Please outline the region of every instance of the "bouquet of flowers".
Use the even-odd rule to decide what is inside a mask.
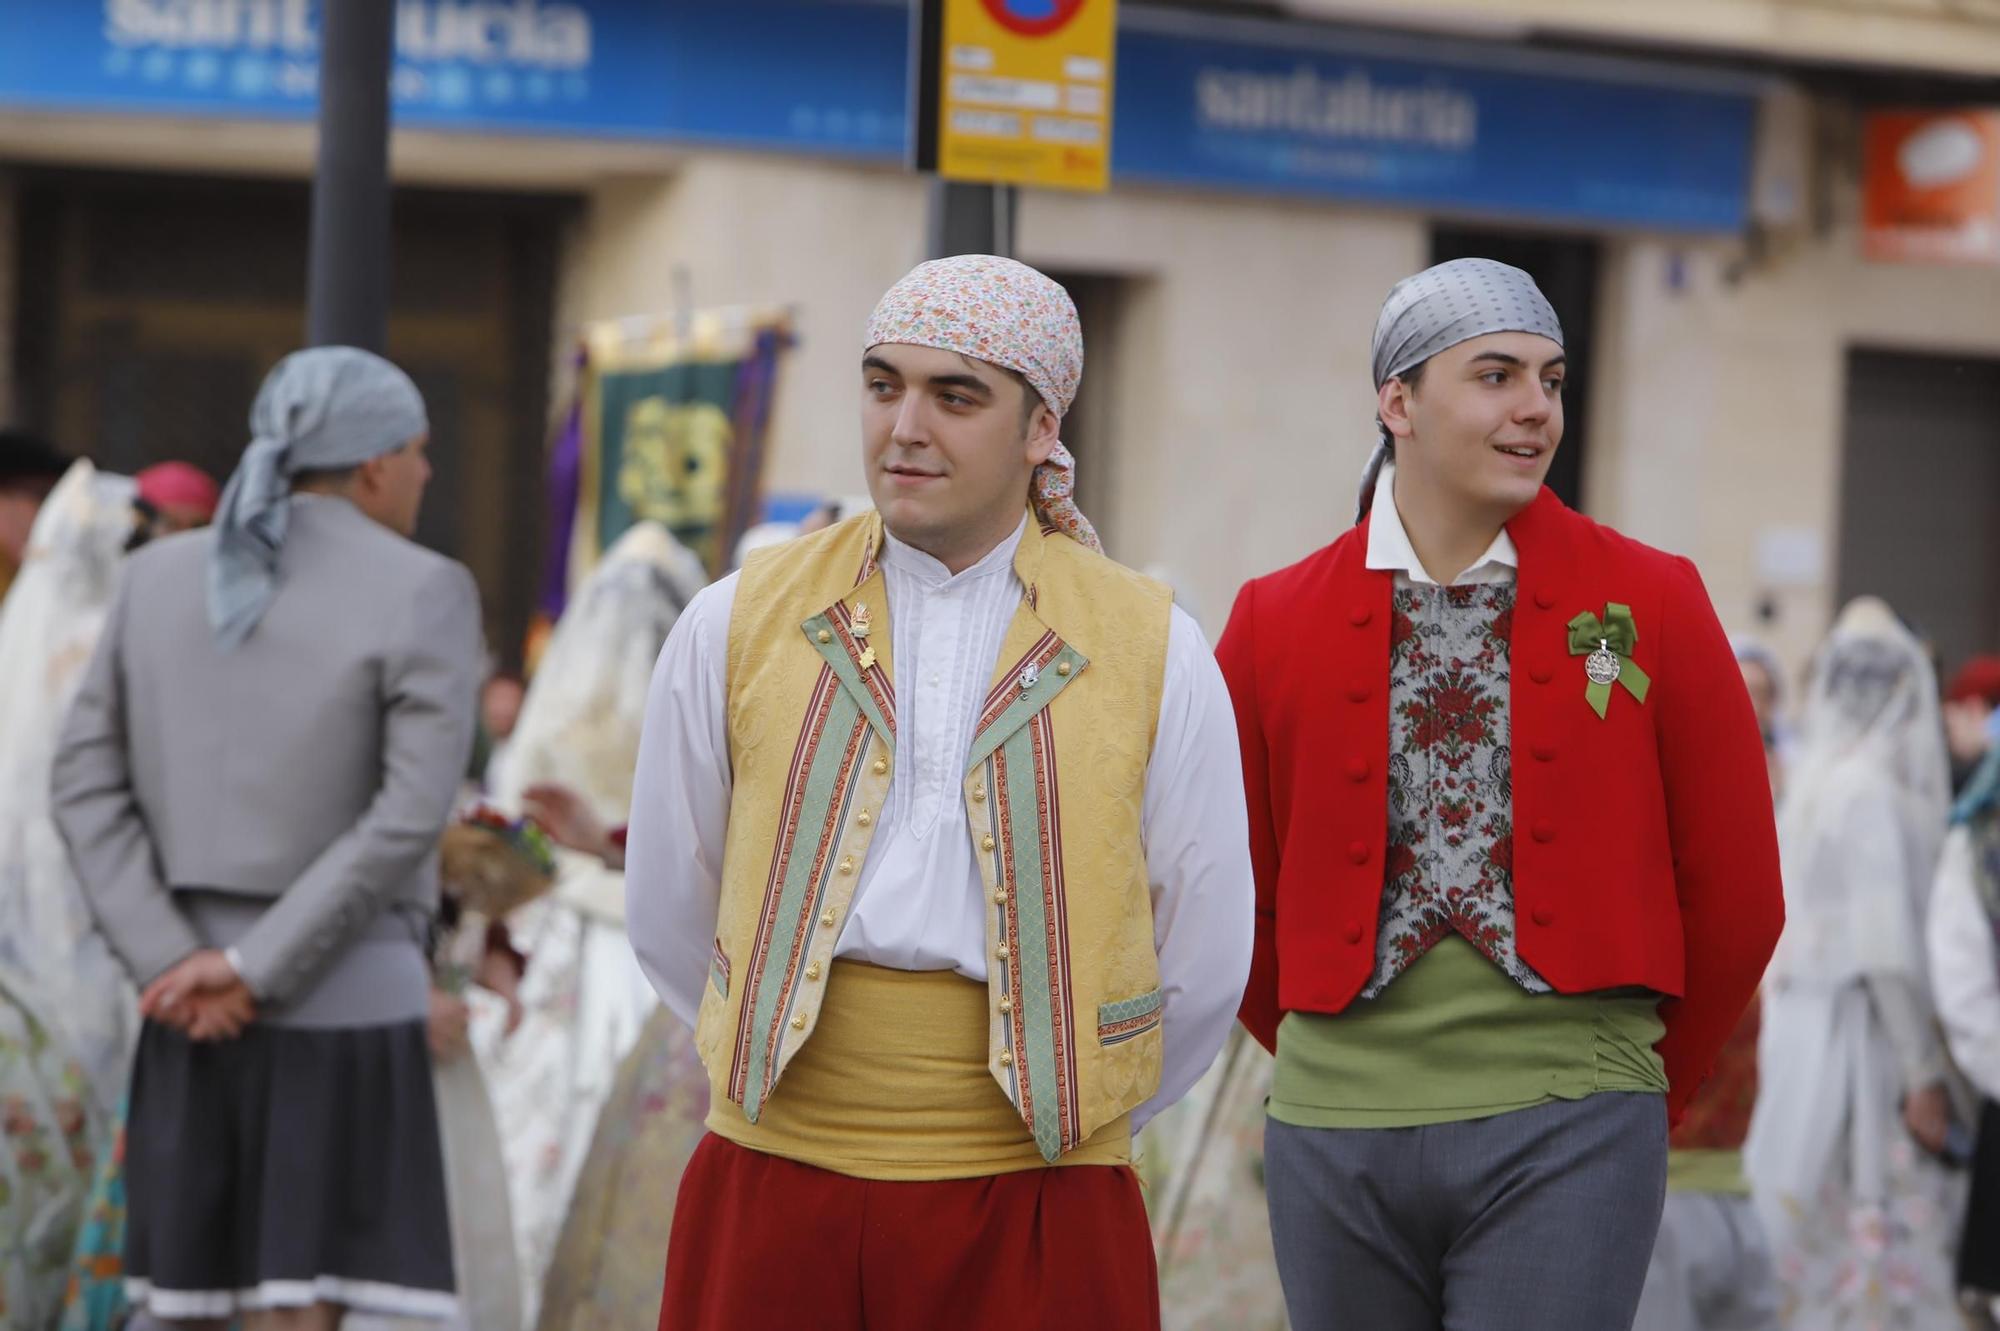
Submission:
[[[555,881],[557,866],[550,841],[537,825],[525,819],[511,819],[486,805],[479,805],[446,828],[441,841],[442,927],[435,952],[439,984],[451,992],[461,992],[477,973],[488,945],[489,927],[502,921],[510,912],[546,893]]]

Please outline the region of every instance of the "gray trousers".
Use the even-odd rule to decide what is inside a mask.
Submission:
[[[1294,1331],[1628,1331],[1639,1301],[1664,1200],[1667,1135],[1663,1098],[1655,1094],[1606,1093],[1466,1122],[1396,1129],[1313,1129],[1266,1121],[1266,1181],[1277,1262]]]
[[[1779,1296],[1767,1241],[1749,1197],[1695,1192],[1669,1193],[1634,1331],[1771,1331],[1778,1326]]]

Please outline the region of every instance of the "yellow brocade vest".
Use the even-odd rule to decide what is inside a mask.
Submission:
[[[965,763],[962,792],[986,900],[988,1069],[1051,1163],[1156,1092],[1161,1068],[1161,990],[1140,819],[1145,781],[1161,699],[1171,601],[1169,590],[1029,520],[1014,563],[1025,595],[1006,634]],[[727,726],[734,779],[710,978],[700,1009],[696,1038],[717,1105],[734,1104],[754,1124],[792,1057],[809,1041],[834,972],[833,955],[891,781],[897,730],[889,606],[877,560],[883,528],[873,513],[751,556],[740,577],[729,634]]]

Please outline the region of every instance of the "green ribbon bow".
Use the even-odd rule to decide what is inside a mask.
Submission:
[[[1630,658],[1638,636],[1630,606],[1613,602],[1607,604],[1603,619],[1586,611],[1569,620],[1569,653],[1574,656],[1585,656],[1604,647],[1619,659],[1619,671],[1617,681],[1642,705],[1650,687],[1650,677]],[[1586,700],[1601,720],[1607,718],[1612,686],[1591,681],[1586,688]]]

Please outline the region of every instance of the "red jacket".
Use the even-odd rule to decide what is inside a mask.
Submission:
[[[1782,926],[1782,895],[1768,778],[1759,732],[1733,653],[1692,563],[1634,542],[1570,510],[1547,490],[1506,527],[1519,553],[1518,592],[1510,638],[1514,886],[1520,956],[1561,993],[1640,985],[1669,996],[1662,1005],[1669,1116],[1677,1121],[1756,989]],[[1386,832],[1392,573],[1366,568],[1366,521],[1302,562],[1247,584],[1216,652],[1232,694],[1241,741],[1257,894],[1255,951],[1240,1020],[1270,1050],[1285,1011],[1341,1012],[1374,969]],[[1567,622],[1581,611],[1603,616],[1610,601],[1630,605],[1637,634],[1632,659],[1652,681],[1644,705],[1616,684],[1604,720],[1586,702],[1585,656],[1570,654]]]

